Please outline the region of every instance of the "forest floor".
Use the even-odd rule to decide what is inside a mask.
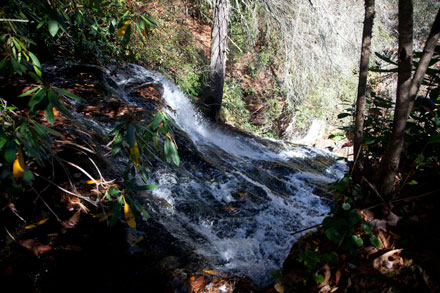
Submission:
[[[440,284],[437,277],[440,273],[440,255],[438,251],[440,244],[440,238],[437,232],[440,221],[440,216],[437,211],[440,206],[440,191],[436,190],[404,199],[395,203],[391,211],[382,205],[369,209],[359,210],[360,214],[366,222],[371,223],[375,234],[381,243],[380,248],[369,246],[360,247],[355,255],[339,250],[337,259],[334,263],[329,262],[318,268],[317,272],[324,276],[324,282],[315,282],[305,266],[298,261],[299,255],[306,250],[320,251],[321,253],[333,251],[330,247],[334,247],[321,229],[316,232],[311,232],[295,243],[283,266],[283,274],[276,286],[279,292],[439,292]]]

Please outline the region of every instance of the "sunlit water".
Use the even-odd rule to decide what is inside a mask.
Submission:
[[[345,165],[337,162],[328,152],[304,146],[297,146],[280,141],[249,138],[217,127],[203,119],[186,96],[172,83],[160,74],[154,73],[136,65],[129,65],[112,78],[117,85],[112,87],[112,91],[130,103],[129,91],[151,83],[161,84],[164,90],[163,97],[168,105],[176,111],[167,111],[176,123],[191,139],[200,154],[199,161],[182,162],[179,168],[162,165],[155,170],[151,180],[160,186],[152,191],[152,196],[144,196],[144,204],[167,229],[171,233],[209,261],[212,267],[206,269],[216,269],[236,275],[245,275],[261,286],[269,285],[273,280],[270,276],[271,272],[280,268],[292,245],[302,234],[291,234],[305,227],[320,223],[329,211],[329,201],[315,194],[317,190],[343,176]]]

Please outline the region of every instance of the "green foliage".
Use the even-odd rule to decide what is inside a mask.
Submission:
[[[338,254],[334,251],[327,253],[322,253],[317,249],[315,250],[306,250],[302,252],[298,255],[297,261],[303,264],[305,268],[305,281],[312,278],[318,283],[323,283],[324,277],[318,273],[318,270],[325,264],[329,263],[333,264],[337,262]]]
[[[159,160],[161,159],[155,155],[161,152],[164,160],[169,164],[173,163],[176,167],[180,165],[180,158],[177,151],[177,146],[172,129],[173,124],[167,117],[165,113],[158,111],[150,123],[144,126],[146,124],[132,120],[128,120],[116,126],[107,136],[114,136],[111,145],[113,155],[119,154],[129,159],[123,177],[125,189],[122,191],[116,188],[111,188],[106,191],[105,195],[105,199],[110,203],[113,215],[109,222],[110,226],[114,225],[121,215],[120,211],[127,201],[142,217],[146,219],[150,217],[148,213],[137,200],[128,194],[154,189],[158,186],[154,184],[148,184],[149,178],[148,173],[152,165],[151,158]],[[139,184],[137,178],[141,178],[143,183]],[[160,145],[162,141],[162,148]]]
[[[333,185],[329,192],[333,193],[336,201],[340,202],[341,206],[337,208],[333,208],[330,216],[326,217],[323,222],[323,227],[326,237],[336,245],[337,245],[337,249],[340,249],[353,255],[357,255],[357,248],[364,245],[363,237],[370,236],[370,243],[375,246],[379,245],[376,238],[373,236],[370,225],[364,221],[360,215],[352,208],[363,198],[360,185],[352,182],[351,178],[346,175],[343,179],[333,184]]]
[[[439,145],[440,141],[439,96],[440,92],[440,71],[436,66],[440,61],[440,45],[437,46],[429,67],[422,83],[422,87],[412,109],[411,110],[405,133],[402,157],[407,167],[403,171],[407,175],[402,179],[401,188],[406,184],[411,185],[417,184],[417,176],[421,176],[419,171],[427,171],[439,174],[437,161],[440,157]],[[367,114],[364,123],[364,135],[363,148],[365,156],[368,160],[368,164],[373,165],[378,163],[383,153],[391,136],[393,118],[394,100],[390,97],[382,96],[373,91],[367,98]],[[387,69],[377,68],[372,68],[369,70],[381,73],[397,72],[397,62],[391,58],[381,54],[376,53],[377,58],[389,65]],[[340,119],[354,115],[354,107],[348,107],[345,112],[338,115]],[[414,71],[417,66],[422,53],[420,52],[414,52]],[[341,128],[347,132],[353,132],[353,125]]]
[[[52,141],[52,136],[62,136],[62,135],[29,117],[23,117],[17,114],[17,109],[7,105],[6,101],[0,99],[2,103],[0,110],[0,120],[1,124],[0,131],[0,166],[0,189],[6,193],[14,192],[22,189],[23,185],[31,185],[34,179],[33,173],[27,166],[26,162],[34,162],[41,166],[47,158],[50,153]],[[21,164],[22,174],[17,174],[16,166],[12,166],[21,159],[23,163]]]
[[[1,124],[0,133],[0,188],[3,193],[14,193],[31,184],[34,179],[33,170],[53,159],[55,153],[52,148],[53,137],[63,136],[41,122],[41,112],[51,126],[55,124],[54,108],[69,118],[69,111],[64,105],[63,99],[83,100],[65,89],[53,86],[45,81],[41,71],[41,63],[37,56],[46,54],[67,56],[101,62],[116,58],[120,60],[134,59],[140,55],[132,56],[133,51],[145,45],[153,28],[160,26],[146,10],[145,5],[139,2],[114,0],[104,1],[89,0],[73,1],[17,1],[13,0],[4,5],[0,10],[0,18],[13,19],[13,21],[1,21],[2,33],[0,37],[1,58],[0,63],[0,73],[2,77],[12,79],[18,76],[34,80],[33,84],[16,97],[8,95],[1,99],[0,117]],[[164,113],[158,112],[152,122],[146,127],[138,121],[130,120],[116,126],[113,131],[112,154],[124,156],[129,161],[123,177],[124,189],[113,187],[105,191],[104,200],[108,202],[113,215],[108,224],[113,225],[120,217],[122,206],[127,223],[131,227],[135,227],[134,215],[137,211],[145,218],[149,217],[148,213],[130,194],[140,191],[154,189],[156,185],[147,183],[151,157],[158,159],[155,153],[162,153],[165,160],[178,166],[180,161],[170,122]],[[27,106],[19,109],[8,104],[23,104],[22,100],[27,102]],[[193,84],[198,80],[198,76],[188,76],[188,83]],[[138,184],[137,177],[141,178],[144,183]],[[160,140],[163,145],[160,149]]]

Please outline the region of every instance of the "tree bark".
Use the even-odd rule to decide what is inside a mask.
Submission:
[[[415,101],[417,93],[418,92],[422,82],[425,74],[428,68],[436,47],[438,43],[440,36],[440,9],[439,9],[429,35],[426,43],[415,74],[411,83],[410,94],[410,100],[408,116],[411,111]]]
[[[392,137],[383,161],[381,165],[381,191],[386,197],[390,194],[394,185],[394,181],[400,160],[400,156],[402,149],[405,129],[407,120],[410,113],[424,77],[440,37],[440,8],[433,24],[417,68],[408,88],[405,81],[405,85],[404,91],[408,91],[407,97],[408,101],[406,107],[406,102],[396,103],[396,109]],[[398,107],[403,108],[397,112]],[[400,76],[400,64],[399,66],[399,78]],[[398,98],[400,93],[398,89]],[[404,96],[406,99],[406,92]]]
[[[354,156],[355,164],[353,167],[355,176],[362,172],[363,166],[362,162],[363,154],[362,149],[363,135],[364,119],[366,99],[368,68],[370,53],[373,23],[375,12],[375,0],[365,0],[365,13],[363,30],[362,41],[362,45],[360,63],[359,78],[356,105],[355,130],[354,135]]]
[[[229,17],[229,8],[230,10],[229,0],[216,0],[214,8],[214,18],[211,39],[211,47],[209,83],[208,96],[207,94],[206,103],[209,108],[209,115],[212,120],[218,121],[220,116],[220,112],[222,101],[226,66],[227,36],[227,28]]]
[[[412,0],[399,0],[399,23],[398,27],[399,35],[399,57],[398,84],[392,134],[386,150],[383,156],[380,167],[379,190],[383,196],[388,197],[394,189],[395,179],[398,169],[403,146],[404,132],[408,116],[410,96],[413,44],[413,5]]]

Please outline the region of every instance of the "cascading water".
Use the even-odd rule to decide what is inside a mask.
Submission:
[[[304,227],[320,223],[330,210],[326,199],[317,195],[316,191],[342,176],[345,168],[342,163],[337,163],[329,153],[304,146],[297,146],[279,141],[246,137],[213,125],[202,118],[185,95],[173,84],[160,74],[151,72],[139,66],[131,65],[119,71],[113,79],[113,92],[131,103],[128,92],[154,82],[163,85],[163,97],[167,104],[176,111],[167,112],[191,139],[197,149],[193,151],[197,159],[192,161],[182,160],[182,164],[177,169],[163,164],[155,170],[152,179],[159,186],[143,198],[144,204],[154,213],[154,218],[165,226],[169,232],[188,245],[197,253],[205,257],[213,268],[233,274],[247,276],[260,286],[268,285],[272,280],[270,272],[280,268],[292,244],[301,235],[292,233]]]

